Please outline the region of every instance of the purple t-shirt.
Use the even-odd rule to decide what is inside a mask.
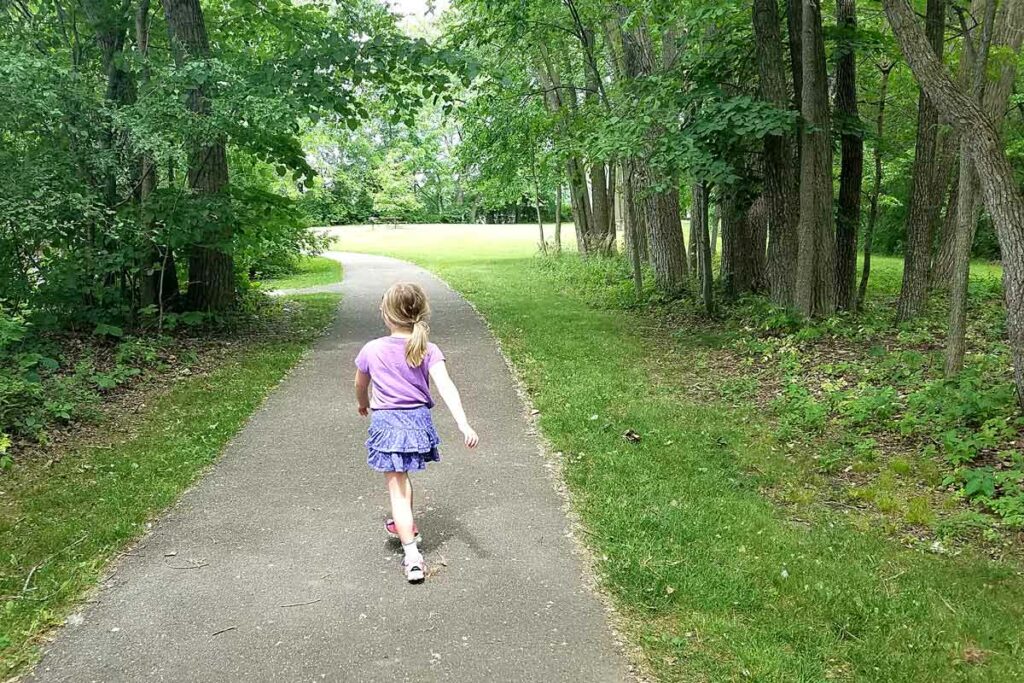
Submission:
[[[445,361],[444,355],[435,344],[429,342],[423,361],[419,367],[410,367],[405,357],[406,339],[401,337],[389,336],[372,340],[363,346],[355,360],[356,367],[362,372],[370,376],[372,391],[370,407],[375,410],[406,409],[425,406],[431,409],[434,405],[429,386],[429,370],[434,364]]]

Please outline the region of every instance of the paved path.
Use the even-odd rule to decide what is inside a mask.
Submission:
[[[57,634],[30,681],[467,681],[620,681],[628,678],[626,665],[617,653],[600,603],[584,586],[560,503],[504,363],[488,331],[468,304],[425,271],[392,259],[344,254],[343,306],[337,322],[231,443],[216,467],[155,526],[151,534],[124,560],[88,607]],[[428,289],[435,310],[433,337],[445,351],[470,415],[484,440],[477,452],[466,452],[445,410],[435,412],[444,443],[444,461],[416,478],[418,519],[432,576],[421,586],[406,585],[398,567],[399,549],[383,537],[384,495],[382,481],[364,465],[365,421],[356,414],[349,386],[353,359],[361,344],[382,332],[377,316],[378,299],[387,285],[399,279],[417,281]]]

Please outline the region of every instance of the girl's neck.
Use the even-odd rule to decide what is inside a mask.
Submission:
[[[404,328],[395,328],[389,327],[390,335],[388,336],[406,339],[411,338],[412,334],[412,330]]]

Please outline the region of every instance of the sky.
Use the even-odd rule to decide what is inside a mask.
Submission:
[[[425,18],[428,20],[435,18],[445,9],[450,5],[449,0],[385,0],[397,14],[407,17],[408,19],[417,23]],[[431,5],[433,8],[433,14],[427,15]]]

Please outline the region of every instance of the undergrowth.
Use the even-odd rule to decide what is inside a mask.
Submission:
[[[700,363],[714,363],[724,378],[713,390],[715,397],[757,405],[770,411],[774,438],[808,473],[786,496],[799,498],[798,489],[823,478],[843,503],[872,510],[946,537],[981,529],[994,542],[991,529],[1024,530],[1024,421],[1013,386],[998,271],[982,265],[972,277],[966,368],[954,378],[943,377],[945,301],[940,293],[934,294],[926,314],[912,323],[895,325],[892,306],[899,287],[898,263],[878,262],[863,311],[809,322],[756,296],[720,304],[717,318],[710,321],[694,299],[663,301],[649,287],[638,300],[624,259],[538,259],[537,266],[598,308],[640,310]]]

